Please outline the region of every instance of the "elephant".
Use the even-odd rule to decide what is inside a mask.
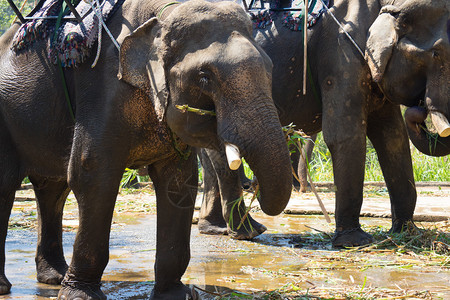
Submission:
[[[424,154],[432,156],[445,156],[450,154],[450,125],[448,119],[450,116],[450,87],[449,83],[450,73],[450,68],[449,64],[450,56],[450,51],[447,44],[450,40],[450,20],[448,20],[446,31],[444,27],[442,32],[436,33],[436,36],[443,40],[441,43],[436,43],[431,50],[431,56],[426,63],[431,66],[439,69],[439,73],[432,77],[426,79],[430,81],[430,85],[427,90],[421,106],[417,106],[409,107],[405,112],[405,120],[409,137],[416,148]],[[438,134],[430,134],[424,121],[430,114],[431,121]],[[447,34],[447,40],[445,37],[445,30]],[[419,47],[416,51],[421,50]],[[440,45],[444,42],[444,46]]]
[[[283,26],[282,12],[272,11],[272,22],[264,28],[254,28],[253,34],[257,42],[271,58],[274,64],[273,75],[273,97],[282,125],[294,124],[308,135],[321,131],[332,156],[335,191],[335,219],[336,227],[332,242],[334,247],[356,246],[370,244],[373,240],[372,236],[361,229],[359,217],[363,200],[363,186],[367,136],[375,148],[390,196],[392,219],[391,232],[400,232],[407,222],[412,222],[417,198],[407,131],[400,109],[400,104],[410,107],[419,106],[423,101],[429,111],[440,113],[438,119],[444,120],[450,114],[449,99],[449,0],[335,0],[314,26],[308,28],[307,37],[308,77],[306,95],[302,95],[303,60],[304,50],[300,34]],[[218,205],[206,204],[202,206],[199,223],[208,226],[209,220],[218,220],[216,214],[222,210],[226,221],[231,216],[243,215],[245,206],[238,207],[228,204],[241,196],[241,192],[229,184],[236,181],[236,175],[227,166],[224,154],[216,154],[212,162],[217,175],[215,186],[221,193],[205,192],[203,201],[220,203]],[[248,232],[238,232],[228,224],[228,233],[249,239],[261,233],[256,223]],[[282,9],[290,6],[290,1],[281,1]],[[445,123],[439,127],[449,128]],[[241,221],[232,220],[235,225]]]
[[[220,158],[220,153],[211,149],[201,149],[199,155],[203,171],[203,187],[204,191],[203,195],[202,204],[197,221],[199,233],[213,235],[229,235],[232,239],[249,240],[267,230],[266,226],[256,221],[246,212],[245,203],[241,202],[235,209],[227,210],[223,211],[220,199],[222,194],[218,184],[217,178],[224,178],[224,175],[217,175],[212,161],[223,160],[227,158]],[[291,153],[292,170],[298,174],[292,178],[294,190],[295,189],[303,193],[307,191],[310,187],[307,177],[307,165],[303,159],[301,159],[299,151]],[[242,196],[241,189],[245,190],[253,193],[258,181],[256,177],[252,179],[247,178],[242,164],[238,170],[229,172],[225,177],[238,178],[234,183],[238,182],[237,189],[233,192],[237,196],[228,199],[240,199]],[[303,151],[310,161],[314,146],[315,134],[305,144]],[[242,218],[247,213],[248,223],[243,223],[243,226],[239,226]],[[239,225],[234,226],[230,225],[230,216],[234,218],[232,222]],[[232,183],[225,184],[223,179],[221,184],[231,187]],[[236,202],[232,201],[229,205],[233,206]],[[229,215],[234,211],[235,215]],[[239,227],[239,229],[233,229],[233,227]],[[223,170],[227,170],[224,166]],[[230,187],[227,191],[229,193]]]
[[[48,42],[44,39],[36,40],[26,51],[11,50],[12,41],[21,24],[15,23],[0,39],[0,243],[0,294],[8,293],[12,287],[5,274],[5,241],[14,194],[24,177],[28,175],[36,193],[39,221],[36,259],[37,277],[39,282],[62,285],[58,299],[106,299],[100,287],[102,274],[109,258],[109,235],[115,202],[124,169],[148,166],[148,172],[154,184],[157,198],[157,218],[155,278],[151,299],[191,299],[194,293],[180,281],[190,259],[190,232],[198,179],[198,166],[195,147],[210,148],[218,150],[232,146],[246,159],[259,178],[262,210],[270,215],[279,214],[287,204],[291,193],[292,178],[289,168],[290,162],[285,140],[272,98],[271,81],[272,61],[253,40],[250,20],[240,5],[227,2],[214,4],[201,0],[184,2],[126,0],[108,21],[108,28],[120,45],[120,52],[109,38],[102,38],[101,55],[95,68],[91,69],[92,57],[76,67],[63,69],[74,113],[74,121],[70,115],[58,67],[48,57]],[[73,247],[73,256],[69,267],[66,263],[62,246],[62,213],[65,200],[70,190],[75,194],[79,210],[79,226]],[[214,115],[198,115],[185,107],[213,111]],[[257,134],[259,139],[248,139],[253,133]]]

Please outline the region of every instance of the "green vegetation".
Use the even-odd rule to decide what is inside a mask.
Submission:
[[[411,150],[413,165],[414,176],[416,181],[434,181],[445,182],[450,181],[450,162],[448,157],[431,157],[421,153],[411,145]],[[333,181],[333,173],[331,155],[324,141],[320,132],[316,141],[313,155],[309,163],[309,167],[313,181],[318,182]],[[365,181],[385,181],[378,161],[376,152],[369,140],[367,142]],[[135,178],[140,182],[149,181],[148,176],[137,176],[137,170],[127,170],[124,175],[121,187],[125,186],[129,181]],[[247,177],[252,178],[253,174],[247,163],[243,160],[244,169]],[[202,179],[202,175],[200,169],[199,176],[200,182]]]
[[[0,0],[0,35],[2,34],[10,27],[14,20],[16,16],[9,4],[6,0]],[[14,2],[19,9],[24,5],[23,9],[22,10],[22,15],[26,15],[34,8],[38,1],[36,0],[14,0]]]
[[[448,167],[450,163],[448,157],[432,157],[422,154],[412,146],[411,150],[413,165],[414,176],[416,181],[450,181],[450,170]],[[310,165],[311,175],[314,182],[327,181],[333,181],[333,177],[331,155],[323,140],[322,134],[320,133],[317,139]],[[385,181],[377,158],[376,152],[371,143],[367,141],[366,167],[365,174],[365,181]]]

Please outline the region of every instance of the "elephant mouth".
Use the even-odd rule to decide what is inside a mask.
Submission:
[[[447,118],[443,113],[436,111],[430,111],[429,113],[433,124],[439,135],[439,136],[444,137],[448,137],[450,134],[450,124]]]
[[[408,108],[405,112],[405,119],[408,127],[413,131],[419,134],[420,130],[419,126],[423,126],[428,116],[429,115],[434,128],[437,133],[442,137],[446,137],[450,136],[450,124],[447,117],[443,113],[434,110],[430,111],[423,107],[417,106]]]

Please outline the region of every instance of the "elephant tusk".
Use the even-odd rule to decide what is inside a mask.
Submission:
[[[442,113],[434,111],[430,111],[431,120],[438,133],[441,137],[448,137],[450,134],[450,124],[448,120]]]
[[[225,150],[229,167],[232,170],[237,170],[241,164],[241,156],[238,147],[234,145],[229,143],[225,143]]]

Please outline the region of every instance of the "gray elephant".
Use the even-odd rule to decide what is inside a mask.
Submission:
[[[0,247],[0,294],[9,293],[11,286],[5,275],[5,239],[15,191],[25,176],[29,176],[36,193],[39,219],[36,261],[39,282],[56,284],[63,280],[58,299],[106,299],[100,288],[102,273],[108,262],[110,226],[119,185],[125,167],[137,168],[146,165],[156,190],[158,215],[155,272],[155,284],[151,299],[188,299],[192,292],[180,282],[190,259],[189,241],[192,217],[197,188],[197,164],[195,152],[191,146],[219,149],[225,144],[239,149],[258,176],[261,187],[261,208],[271,216],[280,213],[288,202],[292,185],[289,156],[277,114],[271,96],[271,60],[253,40],[250,21],[242,8],[230,2],[213,4],[199,0],[186,2],[127,0],[108,21],[108,27],[121,46],[119,52],[110,39],[103,37],[100,60],[93,70],[88,63],[64,70],[75,121],[70,116],[58,68],[48,59],[47,40],[38,40],[26,50],[15,52],[10,48],[20,25],[16,23],[0,39]],[[79,225],[70,266],[66,264],[63,254],[61,224],[64,202],[70,190],[74,191],[79,207]],[[185,105],[215,112],[215,116],[203,116],[179,108]],[[247,139],[254,132],[259,139]]]
[[[303,50],[300,35],[283,26],[282,12],[272,11],[270,25],[263,29],[255,29],[253,33],[258,44],[264,49],[274,62],[273,80],[273,98],[277,107],[282,125],[293,123],[309,135],[322,130],[324,139],[332,155],[336,196],[335,218],[336,228],[332,242],[334,246],[354,246],[372,243],[372,237],[360,228],[359,218],[362,203],[366,144],[366,136],[370,139],[377,153],[390,196],[392,217],[391,233],[401,231],[406,222],[412,221],[417,197],[407,134],[400,110],[400,104],[413,107],[423,102],[429,111],[440,113],[436,122],[449,117],[450,109],[449,104],[450,52],[449,41],[449,0],[336,0],[318,22],[308,30],[308,66],[310,70],[306,96],[302,96]],[[215,158],[211,160],[217,175],[216,186],[221,194],[205,192],[204,201],[220,203],[220,207],[209,204],[202,206],[200,223],[206,230],[211,220],[218,220],[216,214],[222,210],[226,221],[231,216],[241,216],[245,208],[227,204],[240,197],[240,192],[228,183],[236,181],[234,173],[227,168],[224,154],[214,154]],[[249,231],[238,232],[228,224],[228,232],[243,238],[251,238],[260,233],[258,224],[250,218],[252,226]],[[281,1],[282,6],[279,10],[290,6],[290,1]],[[448,127],[445,121],[439,126],[445,132]],[[233,225],[241,222],[233,220]]]

